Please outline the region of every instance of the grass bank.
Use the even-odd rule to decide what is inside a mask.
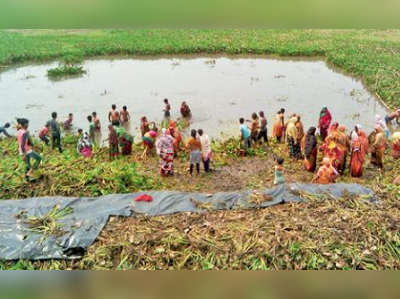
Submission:
[[[96,56],[119,55],[141,55],[214,53],[241,54],[266,54],[282,56],[324,56],[329,63],[342,69],[352,75],[362,79],[368,89],[374,93],[392,108],[400,104],[400,30],[394,30],[84,30],[80,31],[74,30],[33,30],[11,31],[0,30],[0,65],[5,66],[27,61],[43,61],[73,57],[86,58]]]

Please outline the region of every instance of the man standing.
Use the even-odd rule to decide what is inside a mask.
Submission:
[[[122,124],[127,133],[130,133],[130,121],[131,117],[130,114],[127,109],[127,106],[123,106],[123,108],[121,112],[121,118]]]
[[[23,156],[27,166],[27,171],[26,176],[28,177],[32,177],[33,175],[33,171],[37,169],[42,159],[42,158],[39,154],[35,152],[30,148],[29,139],[29,133],[28,129],[29,125],[29,121],[26,119],[20,119],[19,122],[20,128],[18,132],[18,139],[19,153]],[[33,166],[31,166],[31,159],[32,159],[36,160]]]
[[[170,110],[171,112],[171,104],[170,106],[169,101],[168,99],[164,99],[165,109],[163,110],[164,114],[165,121],[166,120],[170,120],[171,115]]]
[[[52,136],[52,146],[53,150],[57,147],[60,153],[62,153],[63,152],[61,144],[61,133],[60,126],[57,120],[57,118],[58,116],[56,112],[53,112],[52,115],[52,120],[50,121],[50,125]]]
[[[111,109],[109,113],[109,122],[114,126],[120,126],[121,121],[120,116],[120,115],[119,111],[116,110],[117,108],[115,104],[113,104]]]
[[[240,136],[244,143],[244,153],[245,155],[249,154],[249,149],[250,149],[252,144],[251,137],[251,132],[250,130],[245,123],[245,119],[244,118],[240,118],[239,123],[240,121]]]

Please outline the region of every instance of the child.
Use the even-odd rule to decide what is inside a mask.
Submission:
[[[194,165],[196,165],[197,174],[201,173],[200,172],[201,152],[202,147],[201,143],[198,139],[197,137],[197,133],[196,129],[191,131],[191,136],[186,146],[188,148],[190,148],[190,174],[192,175],[193,173]]]
[[[50,123],[47,123],[41,130],[39,133],[38,138],[46,144],[46,146],[49,146],[50,142],[50,135],[49,137],[50,129]]]
[[[70,130],[73,125],[72,126],[73,119],[73,115],[74,114],[70,113],[67,119],[64,121],[63,126],[64,130],[66,131]]]
[[[29,139],[29,133],[28,129],[29,125],[29,120],[25,119],[19,119],[20,129],[19,127],[18,134],[18,138],[19,152],[24,158],[25,163],[26,161],[27,170],[26,177],[32,177],[33,175],[33,171],[37,169],[42,159],[42,158],[39,154],[35,152],[30,148]],[[32,159],[36,160],[33,166],[31,166],[31,159]]]
[[[269,145],[268,136],[268,131],[267,127],[268,123],[266,118],[265,115],[264,111],[260,111],[259,114],[260,118],[259,119],[259,129],[260,129],[258,134],[257,139],[259,142],[262,140],[268,145]]]
[[[286,181],[284,174],[284,165],[283,167],[284,159],[280,157],[278,158],[277,159],[277,163],[275,167],[275,173],[274,186],[281,185],[285,183]]]
[[[249,150],[251,147],[252,142],[251,141],[251,132],[250,130],[245,123],[245,122],[244,118],[240,118],[239,122],[240,124],[240,136],[244,143],[244,153],[246,156],[249,152]]]

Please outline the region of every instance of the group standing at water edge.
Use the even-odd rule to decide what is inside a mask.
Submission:
[[[349,155],[349,172],[352,177],[362,177],[364,163],[369,152],[371,156],[371,164],[383,169],[383,157],[390,135],[388,126],[394,119],[400,125],[400,108],[384,117],[376,116],[374,130],[368,137],[361,125],[357,125],[348,133],[345,126],[333,121],[333,116],[325,105],[320,112],[318,123],[316,127],[310,127],[305,135],[303,124],[300,116],[294,113],[286,121],[284,108],[277,112],[273,127],[272,138],[277,143],[287,142],[290,160],[304,160],[304,167],[306,171],[317,173],[312,183],[326,184],[335,183],[337,177],[345,173]],[[182,135],[175,121],[171,121],[171,105],[166,98],[165,101],[163,129],[159,130],[155,122],[149,122],[144,115],[141,119],[140,129],[144,149],[140,159],[145,159],[150,154],[156,152],[160,159],[160,173],[164,176],[174,175],[174,160],[182,149],[190,151],[190,175],[195,171],[200,174],[200,163],[203,162],[205,172],[209,172],[212,154],[210,137],[201,129],[192,131],[188,140],[184,145]],[[120,112],[114,104],[108,114],[109,128],[108,140],[110,161],[121,155],[131,155],[134,138],[130,132],[131,115],[125,105]],[[262,144],[270,146],[268,137],[267,120],[263,110],[258,113],[253,113],[251,119],[240,118],[240,137],[242,141],[242,153],[245,157]],[[26,176],[31,177],[42,161],[41,156],[33,150],[33,142],[28,130],[29,120],[22,118],[17,120],[17,136],[19,153],[23,156],[26,163]],[[77,135],[77,150],[83,157],[88,158],[92,157],[94,147],[101,146],[101,123],[95,111],[87,117],[89,131],[79,129]],[[39,132],[39,139],[46,145],[63,152],[61,141],[62,129],[68,133],[73,126],[74,117],[71,112],[63,123],[58,122],[58,114],[53,112],[51,118]],[[284,160],[277,156],[276,160],[274,185],[285,184],[284,167]],[[400,159],[400,132],[394,132],[392,140],[392,154],[395,159]],[[183,119],[191,119],[192,112],[187,103],[183,102],[180,108],[180,113]],[[4,126],[0,126],[0,134],[11,137],[7,130],[11,125],[7,122]],[[317,169],[319,152],[322,157],[322,165]],[[400,182],[400,177],[394,181]]]

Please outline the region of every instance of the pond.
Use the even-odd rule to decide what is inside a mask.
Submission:
[[[214,138],[224,138],[238,135],[238,121],[240,117],[250,118],[252,112],[265,111],[269,122],[269,133],[271,131],[276,112],[284,106],[289,116],[292,112],[300,114],[306,128],[317,124],[319,112],[323,105],[327,105],[331,111],[335,120],[351,129],[356,124],[362,124],[368,131],[373,129],[375,114],[386,115],[386,108],[363,87],[362,83],[331,68],[323,60],[299,59],[276,59],[260,56],[233,57],[193,56],[180,57],[120,58],[86,60],[83,65],[88,73],[80,77],[57,81],[48,80],[47,70],[58,66],[57,62],[45,64],[24,65],[6,69],[0,73],[0,123],[11,122],[17,117],[25,117],[31,121],[31,132],[37,133],[50,117],[53,110],[60,114],[60,120],[64,120],[70,112],[75,114],[74,129],[82,128],[86,130],[88,126],[86,116],[97,110],[105,130],[110,105],[115,104],[120,108],[125,104],[132,115],[132,126],[134,132],[139,125],[140,117],[146,115],[150,120],[161,121],[163,117],[163,99],[168,97],[172,106],[172,118],[178,118],[180,102],[187,101],[193,112],[191,127],[197,129],[201,128]]]

